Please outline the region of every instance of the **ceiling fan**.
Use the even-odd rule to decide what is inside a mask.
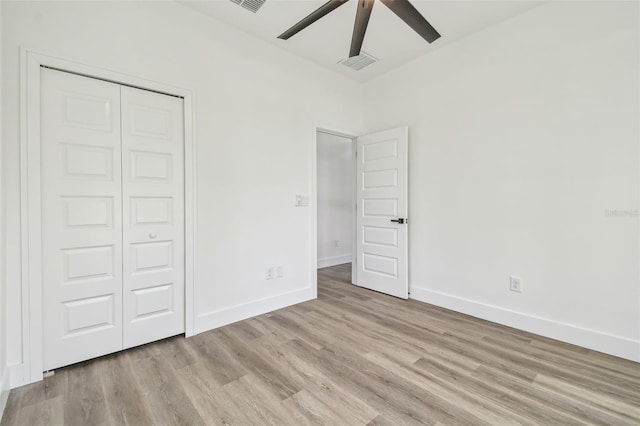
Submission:
[[[437,31],[415,8],[408,0],[379,0],[430,44],[441,36]],[[375,0],[357,0],[358,4],[349,55],[349,57],[359,56],[366,30]],[[277,37],[286,40],[312,24],[345,3],[350,0],[330,0],[324,4],[313,12]]]

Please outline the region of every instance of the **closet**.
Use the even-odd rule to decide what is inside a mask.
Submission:
[[[181,98],[51,69],[41,68],[41,131],[43,318],[44,342],[44,369],[49,370],[178,334],[184,332],[184,162],[183,102]]]

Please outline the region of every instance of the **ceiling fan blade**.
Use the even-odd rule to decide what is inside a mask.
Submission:
[[[323,17],[348,1],[349,0],[330,0],[321,6],[313,12],[280,35],[278,38],[286,40]]]
[[[374,4],[374,0],[358,0],[357,10],[352,39],[349,56],[350,57],[359,56],[361,49],[372,10]]]
[[[442,36],[438,32],[415,8],[408,0],[381,0],[383,4],[389,8],[393,12],[409,26],[428,42],[431,43]]]

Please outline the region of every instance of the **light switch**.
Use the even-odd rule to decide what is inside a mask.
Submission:
[[[298,194],[296,195],[296,199],[295,206],[298,207],[305,207],[309,206],[309,197],[305,195]]]

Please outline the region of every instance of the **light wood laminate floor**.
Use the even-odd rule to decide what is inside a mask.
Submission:
[[[414,301],[404,301],[349,285],[350,264],[319,270],[318,299],[188,338],[177,337],[61,369],[54,376],[11,392],[2,425],[105,425],[109,424],[156,425],[188,424],[287,425],[321,424],[338,425],[483,425],[537,424],[546,425],[598,424],[617,425],[640,425],[640,364],[565,344]]]

